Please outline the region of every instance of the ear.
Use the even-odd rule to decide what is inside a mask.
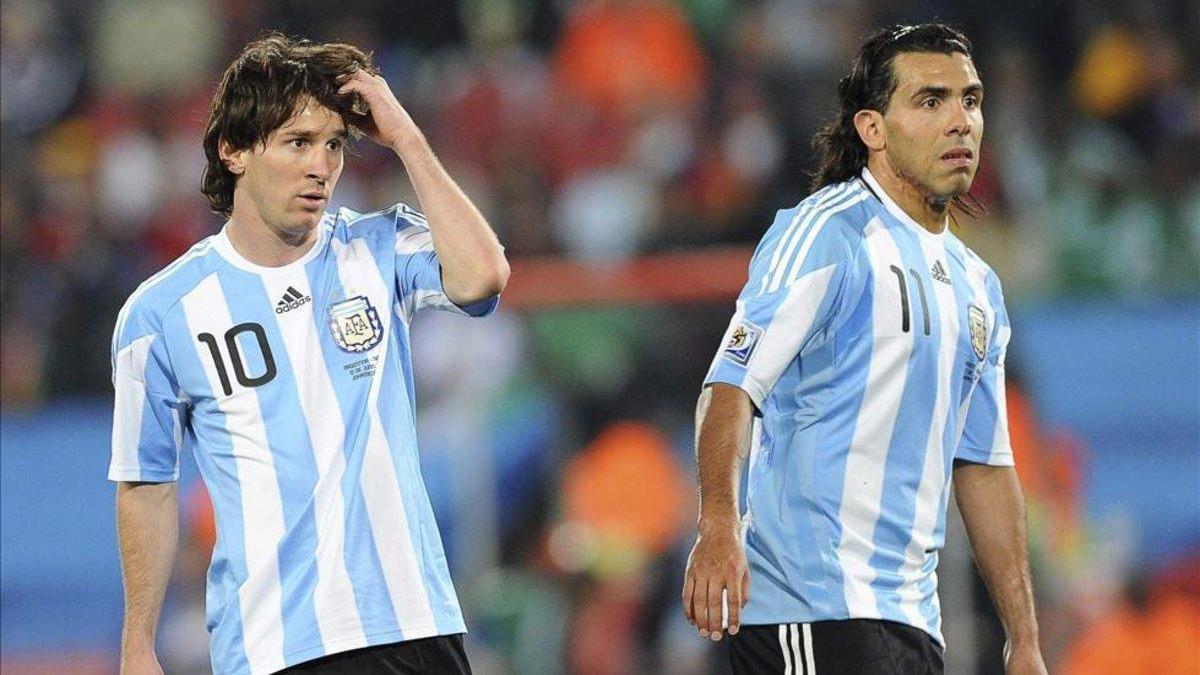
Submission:
[[[218,144],[218,153],[221,160],[228,170],[236,176],[242,175],[245,170],[245,157],[247,150],[234,150],[230,144],[224,139],[221,139]]]
[[[882,151],[886,145],[886,132],[884,128],[882,115],[878,111],[870,110],[860,110],[855,115],[853,119],[854,124],[860,138],[870,151]]]

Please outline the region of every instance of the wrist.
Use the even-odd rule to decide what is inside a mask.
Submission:
[[[736,509],[724,509],[710,513],[702,513],[698,520],[697,527],[698,531],[702,534],[713,532],[732,530],[736,531],[740,526],[741,521]]]
[[[389,146],[403,161],[416,152],[420,152],[429,150],[429,146],[427,140],[419,129],[415,128],[398,135],[389,143]]]
[[[1007,642],[1011,651],[1017,652],[1040,651],[1039,639],[1036,633],[1024,633],[1017,635],[1012,635],[1007,637]]]
[[[153,630],[139,629],[125,629],[122,634],[121,649],[123,653],[132,654],[153,653],[154,651],[156,638]]]

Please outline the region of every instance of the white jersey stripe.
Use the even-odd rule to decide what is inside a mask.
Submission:
[[[870,562],[874,549],[873,537],[881,510],[886,461],[907,376],[908,363],[912,348],[912,332],[900,333],[901,318],[895,279],[875,273],[873,280],[872,351],[863,401],[847,460],[839,517],[842,527],[838,550],[844,581],[844,598],[851,617],[880,617],[878,606],[872,586],[876,573]],[[865,231],[867,249],[873,268],[886,270],[892,263],[903,268],[900,252],[887,229],[877,216],[869,222]]]
[[[156,336],[152,334],[136,340],[116,355],[114,380],[124,382],[128,385],[117,387],[115,401],[114,424],[112,432],[112,475],[123,480],[141,480],[139,454],[144,407],[147,393],[144,382],[144,374],[151,347]]]
[[[937,375],[933,413],[928,431],[921,477],[917,492],[910,538],[904,553],[904,562],[898,572],[903,579],[898,590],[901,611],[907,616],[911,625],[920,626],[925,624],[920,607],[922,591],[919,582],[926,556],[926,551],[934,547],[934,531],[937,524],[945,483],[945,446],[946,426],[951,404],[949,393],[953,390],[953,370],[959,341],[959,318],[954,290],[949,284],[934,281],[931,288],[924,291],[931,294],[930,306],[938,308],[939,322],[937,364]],[[927,269],[936,261],[942,261],[947,254],[943,240],[934,240],[929,237],[919,237],[924,269]]]
[[[406,640],[436,634],[437,628],[420,567],[408,516],[396,471],[378,411],[379,389],[382,377],[373,377],[371,381],[367,405],[369,426],[361,478],[361,484],[372,535],[378,552],[390,598]],[[356,238],[345,244],[335,238],[331,243],[335,252],[340,280],[347,297],[364,294],[380,306],[387,306],[390,285],[382,278],[373,262],[373,254],[364,241]],[[387,361],[391,339],[386,337],[375,350],[381,366]],[[379,317],[385,337],[393,330],[390,312],[380,312]]]
[[[997,456],[999,452],[1009,453],[1011,444],[1010,433],[1007,422],[1006,391],[1005,375],[1004,368],[1000,366],[995,378],[995,392],[996,398],[999,403],[995,431],[989,455],[989,461],[997,462]],[[999,364],[1006,364],[1006,353],[1011,334],[1011,327],[1003,325],[997,329],[996,339],[1000,345]]]
[[[257,395],[253,389],[240,389],[230,396],[222,396],[223,388],[213,360],[202,353],[200,360],[219,409],[224,414],[234,456],[241,499],[247,581],[238,590],[244,630],[243,644],[252,673],[268,673],[284,668],[281,594],[278,565],[278,545],[285,531],[282,501]],[[203,280],[181,300],[190,334],[207,333],[220,336],[233,322],[216,273]]]
[[[365,646],[366,642],[356,604],[353,586],[345,564],[345,499],[341,486],[346,469],[344,450],[344,420],[325,361],[313,315],[313,302],[308,302],[285,314],[277,314],[277,324],[293,372],[307,375],[295,378],[296,392],[314,454],[313,458],[317,473],[313,496],[317,539],[315,552],[318,569],[313,601],[319,633],[327,645],[334,638],[349,649]],[[263,276],[262,280],[271,299],[281,297],[291,288],[300,289],[302,296],[308,294],[308,279],[302,267],[285,276]]]

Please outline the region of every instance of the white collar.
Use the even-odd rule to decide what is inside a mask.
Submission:
[[[890,196],[882,187],[871,173],[865,166],[862,171],[862,178],[890,213],[908,227],[916,231],[919,235],[932,238],[936,241],[943,241],[949,229],[949,221],[948,216],[941,233],[934,233],[929,231],[905,212]]]
[[[269,276],[284,275],[301,268],[319,254],[324,247],[327,239],[327,235],[331,230],[326,215],[317,226],[316,240],[300,258],[290,263],[280,266],[265,266],[259,265],[247,259],[236,251],[228,235],[228,221],[213,238],[213,246],[224,259],[237,268],[257,274]]]

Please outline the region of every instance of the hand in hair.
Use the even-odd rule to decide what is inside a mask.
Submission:
[[[338,94],[356,94],[367,107],[361,116],[356,116],[351,122],[377,143],[398,151],[399,146],[422,137],[421,132],[409,114],[399,102],[386,81],[381,75],[371,74],[361,69],[357,69],[351,73],[339,77],[340,88]]]

